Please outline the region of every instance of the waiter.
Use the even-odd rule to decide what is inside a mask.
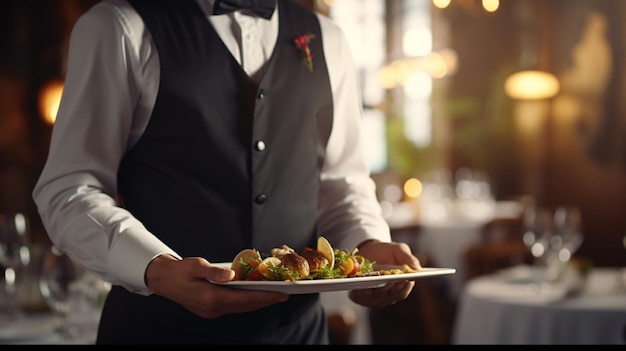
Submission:
[[[375,195],[375,189],[362,153],[361,108],[357,79],[349,48],[339,28],[327,18],[307,10],[288,0],[243,1],[197,0],[104,0],[90,9],[77,22],[71,35],[66,83],[46,165],[32,194],[52,243],[114,285],[101,312],[97,343],[211,343],[328,344],[326,319],[317,294],[289,295],[281,293],[233,290],[209,283],[233,280],[234,272],[210,263],[228,262],[243,248],[255,248],[266,255],[272,248],[285,244],[299,251],[306,246],[314,247],[318,236],[323,235],[337,248],[359,247],[361,255],[379,263],[406,264],[419,269],[419,263],[406,244],[392,242]],[[414,282],[400,281],[381,288],[350,291],[351,300],[364,306],[381,307],[408,297]]]

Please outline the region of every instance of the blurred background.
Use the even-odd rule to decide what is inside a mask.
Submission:
[[[401,224],[394,228],[398,239],[406,228],[420,230],[420,219],[426,212],[426,199],[488,199],[495,202],[512,202],[550,208],[565,206],[580,209],[584,238],[575,254],[596,266],[626,266],[626,65],[626,1],[615,0],[293,0],[334,19],[344,30],[358,65],[367,137],[367,155],[386,217]],[[34,243],[48,241],[31,197],[32,189],[46,160],[49,140],[63,83],[70,31],[76,19],[98,1],[90,0],[22,0],[2,2],[0,21],[0,213],[25,213],[30,221],[29,240]],[[462,185],[469,181],[478,187],[475,193],[464,193]],[[408,218],[399,218],[408,203],[412,211]],[[434,195],[432,185],[438,186]]]

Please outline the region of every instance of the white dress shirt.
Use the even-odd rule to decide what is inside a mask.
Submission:
[[[116,204],[118,166],[124,154],[132,148],[141,136],[151,115],[159,84],[159,57],[151,37],[140,17],[126,0],[105,0],[95,5],[78,20],[71,34],[65,88],[52,137],[47,161],[33,193],[42,221],[53,243],[106,280],[140,294],[147,295],[151,293],[144,283],[144,271],[152,258],[164,253],[180,256],[151,233],[130,213]],[[318,15],[321,24],[323,44],[330,76],[334,106],[334,120],[321,177],[318,214],[320,232],[337,248],[351,249],[367,239],[390,240],[389,228],[383,219],[364,155],[361,128],[361,104],[356,73],[349,47],[340,29],[326,17]],[[198,0],[199,4],[231,53],[254,80],[259,80],[276,41],[278,30],[278,8],[270,21],[240,12],[216,16],[210,15],[214,0]]]

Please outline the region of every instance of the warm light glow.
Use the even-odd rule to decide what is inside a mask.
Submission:
[[[391,66],[393,70],[394,78],[397,84],[403,85],[408,77],[412,72],[409,66],[409,62],[405,60],[397,60],[393,62],[392,61]]]
[[[548,100],[523,100],[513,105],[513,113],[515,120],[516,129],[525,137],[529,137],[540,133],[544,126],[544,119],[549,113],[550,105]]]
[[[432,52],[425,56],[398,60],[392,62],[380,68],[378,72],[378,79],[380,83],[384,88],[389,89],[402,85],[410,84],[414,80],[414,76],[419,73],[426,73],[433,78],[444,78],[456,72],[458,65],[458,58],[456,52],[451,49],[445,49],[438,52]]]
[[[405,55],[410,57],[423,56],[428,55],[432,50],[432,34],[430,30],[426,28],[421,27],[417,27],[409,30],[404,33],[403,38],[403,51]]]
[[[551,98],[558,94],[560,87],[558,79],[553,75],[547,72],[528,70],[515,73],[508,77],[505,83],[505,91],[508,96],[514,99],[530,100]]]
[[[407,197],[411,199],[415,199],[415,198],[419,197],[422,192],[423,186],[422,188],[422,184],[418,179],[414,178],[410,178],[405,182],[404,187],[404,191]]]
[[[405,91],[407,95],[414,99],[427,99],[431,96],[432,92],[432,80],[431,76],[424,72],[417,72],[412,74],[405,79],[404,85]]]
[[[378,79],[381,85],[386,89],[390,89],[396,86],[396,79],[393,67],[389,66],[384,66],[379,70],[378,75]]]
[[[451,2],[451,0],[433,0],[433,5],[438,8],[443,9],[449,6]]]
[[[498,0],[482,0],[482,5],[484,9],[488,12],[496,12],[499,7],[500,1]]]
[[[488,12],[494,12],[498,9],[500,4],[500,0],[482,0],[482,7]],[[438,8],[440,9],[444,9],[448,7],[451,3],[451,0],[432,0],[433,5]]]
[[[457,70],[458,62],[457,56],[455,51],[450,49],[445,49],[438,52],[432,52],[425,57],[414,59],[411,68],[415,71],[424,71],[434,78],[443,78],[452,74]]]
[[[41,116],[44,121],[49,124],[54,124],[58,111],[63,90],[64,85],[62,81],[51,81],[43,86],[40,91],[39,100],[39,108]]]

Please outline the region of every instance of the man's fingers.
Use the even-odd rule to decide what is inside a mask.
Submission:
[[[220,283],[224,283],[232,280],[235,276],[235,272],[231,269],[217,266],[211,266],[208,272],[209,274],[208,279],[215,282]]]

